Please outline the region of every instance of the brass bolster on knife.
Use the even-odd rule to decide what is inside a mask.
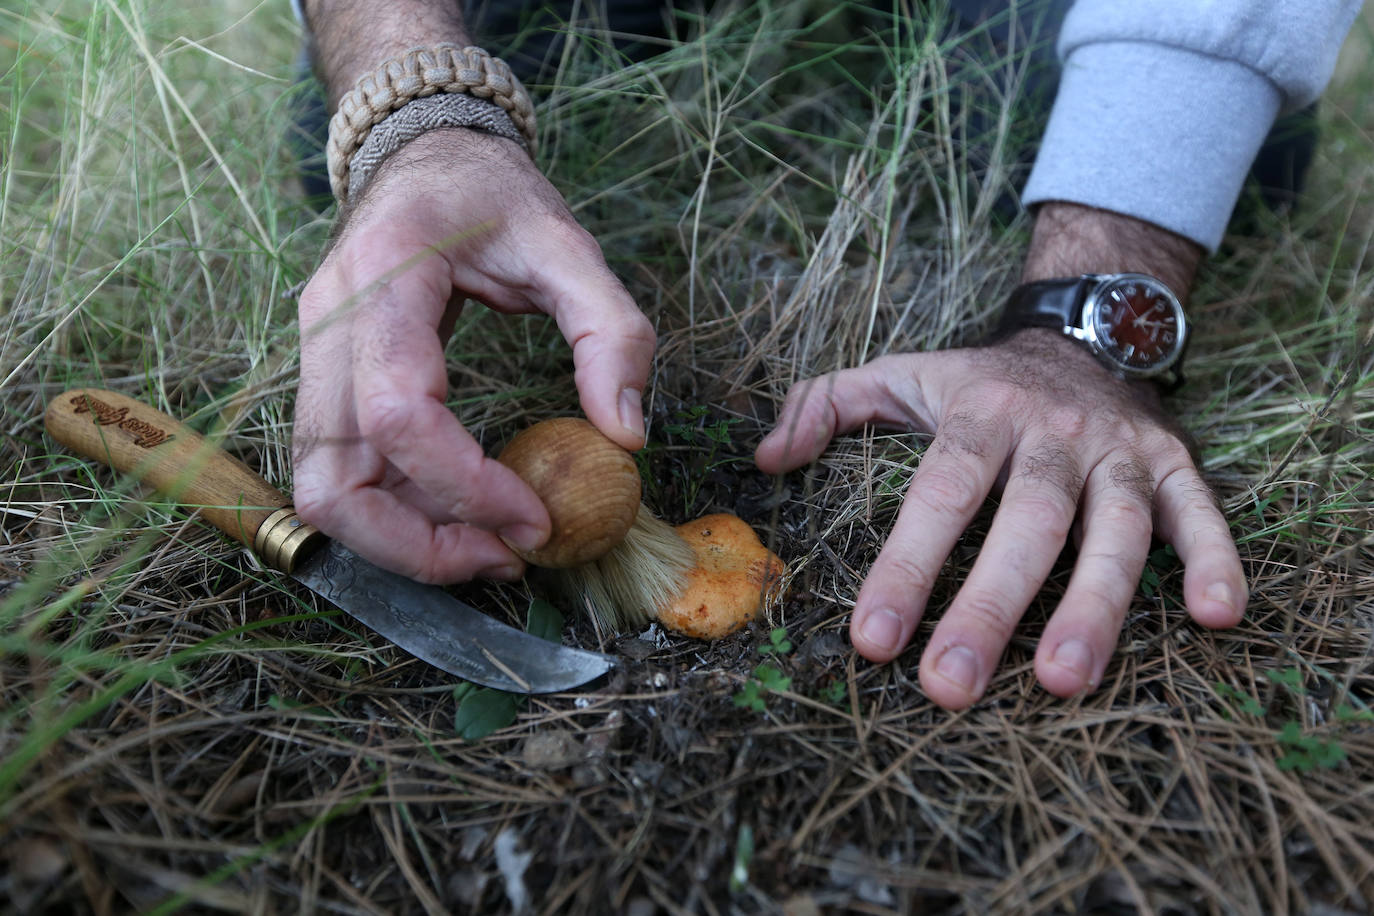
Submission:
[[[325,536],[318,529],[300,520],[293,506],[287,506],[271,514],[259,528],[254,538],[254,551],[263,562],[281,572],[292,573],[299,562],[309,555]]]

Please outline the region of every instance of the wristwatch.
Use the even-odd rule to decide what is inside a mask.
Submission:
[[[1149,275],[1134,273],[1094,274],[1032,282],[1017,287],[1009,297],[999,328],[999,336],[1028,327],[1044,327],[1057,330],[1083,343],[1108,368],[1123,379],[1153,379],[1174,388],[1181,383],[1181,361],[1189,336],[1189,327],[1178,297],[1161,281]]]

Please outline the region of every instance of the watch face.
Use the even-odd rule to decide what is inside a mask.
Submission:
[[[1085,303],[1084,326],[1090,330],[1100,353],[1127,372],[1136,375],[1152,375],[1166,370],[1180,356],[1186,336],[1186,326],[1182,308],[1170,290],[1153,277],[1125,274],[1113,277],[1098,287]]]

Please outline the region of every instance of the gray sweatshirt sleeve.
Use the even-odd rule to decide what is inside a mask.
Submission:
[[[1022,201],[1029,205],[1050,200],[1063,200],[1119,212],[1157,224],[1216,250],[1247,173],[1277,114],[1305,106],[1316,99],[1330,79],[1342,41],[1361,5],[1355,0],[1078,0],[1064,21],[1058,47],[1063,66],[1060,88]]]

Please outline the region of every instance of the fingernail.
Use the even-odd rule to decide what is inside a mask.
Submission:
[[[1077,639],[1070,639],[1060,644],[1055,651],[1052,658],[1053,664],[1072,672],[1086,683],[1091,679],[1093,668],[1093,658],[1091,650],[1085,642]]]
[[[1222,604],[1229,611],[1234,610],[1234,601],[1231,588],[1225,582],[1217,581],[1208,585],[1204,591],[1204,598]]]
[[[859,631],[861,638],[872,646],[887,651],[894,651],[899,648],[902,629],[902,620],[893,610],[883,608],[869,612],[864,618]]]
[[[497,533],[501,538],[515,549],[526,551],[533,550],[542,545],[545,539],[544,533],[537,527],[525,524],[516,524],[502,529]]]
[[[632,388],[626,388],[621,391],[619,399],[619,419],[623,428],[637,438],[642,438],[645,433],[645,429],[642,405],[642,392]]]
[[[967,692],[972,693],[977,675],[976,659],[972,651],[965,646],[955,645],[946,649],[937,662],[936,673],[951,683]]]

